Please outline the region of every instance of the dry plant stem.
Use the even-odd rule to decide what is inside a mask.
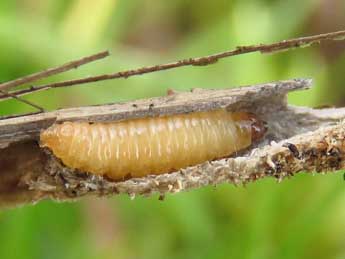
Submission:
[[[64,87],[113,79],[120,78],[127,78],[132,76],[139,75],[186,66],[203,66],[216,63],[218,60],[232,56],[255,52],[268,53],[273,53],[279,51],[283,51],[296,48],[309,46],[313,44],[319,43],[322,41],[341,40],[345,40],[345,31],[339,31],[324,34],[281,41],[271,44],[263,44],[244,46],[239,46],[233,50],[223,52],[202,57],[185,59],[170,63],[145,67],[113,73],[114,74],[106,74],[77,79],[54,83],[32,87],[28,89],[19,90],[12,93],[17,96],[54,88]],[[0,99],[5,99],[7,96],[0,96]]]
[[[49,198],[62,201],[76,199],[86,195],[97,195],[102,196],[125,193],[131,196],[172,193],[200,187],[228,182],[238,185],[266,177],[273,177],[280,180],[302,171],[327,172],[345,168],[345,125],[342,121],[345,117],[345,108],[320,110],[301,107],[286,106],[286,95],[289,91],[309,88],[310,80],[296,79],[233,89],[215,90],[196,89],[191,92],[177,93],[164,97],[110,105],[77,108],[0,120],[0,206],[11,206],[34,202]],[[205,163],[189,167],[174,173],[113,182],[100,176],[74,171],[64,166],[49,152],[38,146],[38,133],[52,124],[70,120],[103,121],[114,121],[142,117],[216,109],[221,107],[233,111],[242,110],[252,112],[268,123],[268,131],[264,139],[249,149],[230,158]]]
[[[65,72],[74,69],[78,68],[78,67],[83,65],[106,57],[110,55],[108,51],[104,51],[99,53],[76,60],[67,63],[60,66],[54,68],[50,68],[46,70],[39,72],[26,76],[11,81],[5,82],[0,84],[0,90],[7,90],[21,85],[30,83],[47,77]]]
[[[1,93],[6,96],[11,97],[19,101],[35,108],[36,109],[37,109],[42,112],[45,110],[41,107],[29,101],[22,98],[11,93],[9,93],[3,90],[0,90],[0,94]]]

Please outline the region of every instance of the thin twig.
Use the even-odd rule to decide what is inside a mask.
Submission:
[[[345,31],[338,31],[329,33],[293,39],[278,42],[271,44],[261,44],[245,46],[239,46],[233,50],[223,52],[207,56],[196,58],[189,58],[170,63],[145,67],[113,73],[65,81],[32,87],[28,89],[19,90],[12,93],[18,96],[48,89],[71,86],[100,81],[121,78],[127,78],[132,76],[176,68],[186,66],[201,66],[213,64],[219,60],[227,57],[254,52],[271,53],[302,47],[306,47],[326,40],[345,40]],[[7,98],[0,95],[0,99]]]
[[[1,93],[6,96],[13,98],[19,101],[35,108],[36,110],[37,108],[40,112],[44,112],[44,108],[41,107],[35,104],[34,103],[17,96],[15,94],[9,93],[3,90],[0,90],[0,94]]]
[[[10,81],[3,83],[0,84],[0,90],[7,90],[14,87],[33,82],[47,77],[65,72],[69,70],[77,68],[80,66],[109,56],[109,52],[108,51],[104,51],[99,53],[76,60],[66,63],[60,66],[54,68],[50,68],[46,70],[39,72],[26,76]],[[16,96],[16,93],[12,93],[15,94]]]

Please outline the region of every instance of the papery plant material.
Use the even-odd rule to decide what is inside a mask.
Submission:
[[[132,198],[136,195],[150,195],[155,193],[159,195],[228,182],[236,184],[251,182],[264,177],[272,177],[280,180],[302,171],[327,172],[345,168],[345,152],[345,125],[341,122],[345,117],[345,108],[315,109],[301,107],[287,106],[286,95],[289,91],[309,88],[311,80],[296,79],[232,89],[216,90],[195,89],[191,92],[169,94],[169,96],[109,105],[73,108],[51,112],[0,120],[0,206],[12,206],[25,203],[30,203],[49,198],[56,200],[71,200],[87,195],[97,195],[102,196],[122,193],[129,194]],[[254,114],[261,120],[266,122],[267,132],[259,141],[243,151],[233,154],[230,158],[208,161],[167,174],[153,175],[114,182],[101,175],[89,174],[64,165],[49,149],[39,147],[40,132],[55,124],[68,122],[112,123],[118,121],[126,121],[134,119],[212,111],[218,109],[225,109],[231,113],[240,111]]]

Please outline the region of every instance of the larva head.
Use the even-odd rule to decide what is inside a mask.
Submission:
[[[267,130],[266,123],[263,121],[257,118],[254,114],[248,113],[247,114],[247,118],[249,121],[251,126],[251,130],[252,142],[256,141],[262,138],[266,132]]]
[[[253,142],[258,140],[262,138],[266,132],[267,130],[266,123],[258,118],[255,114],[250,113],[246,112],[235,112],[233,115],[234,120],[238,122],[240,122],[241,127],[248,128],[246,129],[250,128],[251,136],[251,141]]]

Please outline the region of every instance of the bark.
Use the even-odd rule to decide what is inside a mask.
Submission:
[[[0,119],[0,206],[12,206],[36,202],[42,199],[71,200],[87,195],[97,195],[101,196],[126,193],[131,196],[157,193],[161,195],[199,187],[227,182],[237,184],[251,182],[264,177],[273,177],[280,180],[302,171],[328,172],[344,168],[345,137],[345,125],[341,121],[345,116],[345,108],[315,109],[290,106],[286,104],[286,94],[290,91],[310,88],[311,80],[305,79],[290,80],[230,89],[214,90],[194,89],[190,92],[171,93],[167,96],[142,100],[98,106],[72,108],[43,113]],[[39,132],[55,123],[66,121],[89,121],[90,123],[100,121],[117,121],[135,118],[211,110],[224,107],[230,111],[248,111],[254,113],[267,123],[268,131],[263,139],[248,149],[229,158],[207,162],[172,173],[114,182],[100,176],[74,171],[66,167],[47,150],[39,147]]]

